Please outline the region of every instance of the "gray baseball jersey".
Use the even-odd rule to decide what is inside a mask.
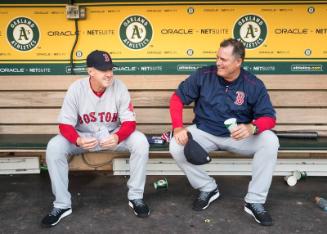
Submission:
[[[119,79],[114,79],[112,85],[107,88],[101,97],[96,96],[92,90],[90,85],[89,78],[85,78],[76,81],[70,86],[66,94],[58,119],[59,123],[73,125],[80,136],[93,136],[98,138],[102,138],[106,136],[99,137],[98,134],[102,135],[104,132],[108,134],[117,131],[121,123],[127,121],[135,121],[135,115],[127,87]]]

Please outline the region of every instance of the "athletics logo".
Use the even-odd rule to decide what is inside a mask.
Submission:
[[[267,28],[266,24],[262,18],[256,15],[246,15],[237,20],[237,21],[234,26],[233,35],[234,33],[234,38],[242,42],[244,45],[246,49],[253,49],[259,47],[265,41],[267,34]]]
[[[150,42],[152,38],[153,30],[152,32],[152,27],[149,21],[143,17],[138,15],[134,15],[126,18],[122,23],[120,27],[120,38],[124,45],[130,49],[134,50],[138,50],[146,47]]]
[[[17,50],[22,51],[28,51],[32,49],[38,44],[40,35],[39,30],[35,22],[32,21],[32,20],[25,17],[19,17],[17,18],[16,18],[10,22],[7,28],[7,38],[11,46]]]

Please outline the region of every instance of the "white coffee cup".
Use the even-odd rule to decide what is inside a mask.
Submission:
[[[284,179],[286,181],[289,186],[294,186],[297,182],[297,178],[293,175],[289,175],[291,176],[285,176]]]
[[[224,123],[227,128],[231,133],[236,126],[237,128],[237,122],[236,118],[230,118],[226,120],[225,119]]]

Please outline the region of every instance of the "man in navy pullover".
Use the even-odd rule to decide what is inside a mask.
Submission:
[[[219,191],[215,180],[206,173],[201,166],[194,165],[186,160],[184,153],[184,147],[188,140],[187,132],[191,133],[194,139],[208,152],[220,149],[248,156],[253,156],[252,167],[252,179],[249,184],[248,192],[245,198],[244,210],[253,217],[259,223],[267,226],[272,225],[272,219],[264,206],[271,182],[276,162],[279,145],[278,137],[270,130],[275,126],[276,119],[275,113],[268,94],[263,82],[254,75],[241,68],[245,55],[245,49],[242,43],[234,39],[228,39],[221,42],[217,55],[216,66],[211,66],[198,69],[179,85],[170,102],[170,112],[173,126],[174,136],[170,144],[170,152],[179,166],[185,173],[192,187],[199,190],[199,194],[193,204],[193,210],[201,211],[205,209],[220,196]],[[184,128],[182,118],[183,106],[195,102],[194,111],[195,117],[191,126]],[[237,127],[230,132],[224,125],[224,121],[230,118],[237,118]]]

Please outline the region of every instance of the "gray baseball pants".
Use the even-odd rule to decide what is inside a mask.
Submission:
[[[80,154],[87,151],[70,143],[67,139],[60,135],[57,135],[50,140],[47,146],[46,155],[46,160],[51,181],[52,191],[55,197],[55,201],[53,203],[54,207],[63,209],[71,207],[71,195],[68,189],[68,185],[69,181],[68,176],[69,167],[67,158],[71,155]],[[143,198],[143,195],[146,177],[146,165],[148,160],[149,150],[149,144],[144,134],[138,131],[134,131],[131,135],[117,146],[113,151],[130,151],[130,157],[129,163],[130,167],[130,177],[127,183],[128,189],[128,199],[130,200]]]
[[[265,131],[257,135],[252,136],[242,140],[237,141],[230,137],[218,137],[203,131],[197,128],[195,124],[186,128],[197,142],[208,152],[219,150],[225,150],[247,156],[253,156],[252,165],[252,178],[248,187],[248,192],[244,200],[249,203],[265,203],[271,183],[274,169],[276,164],[279,145],[279,141],[276,135],[271,131]],[[191,164],[186,159],[184,153],[184,146],[177,144],[177,143],[174,137],[170,143],[170,152],[178,165],[184,172],[193,188],[202,191],[208,192],[214,190],[217,186],[216,181],[205,172],[201,166]]]

